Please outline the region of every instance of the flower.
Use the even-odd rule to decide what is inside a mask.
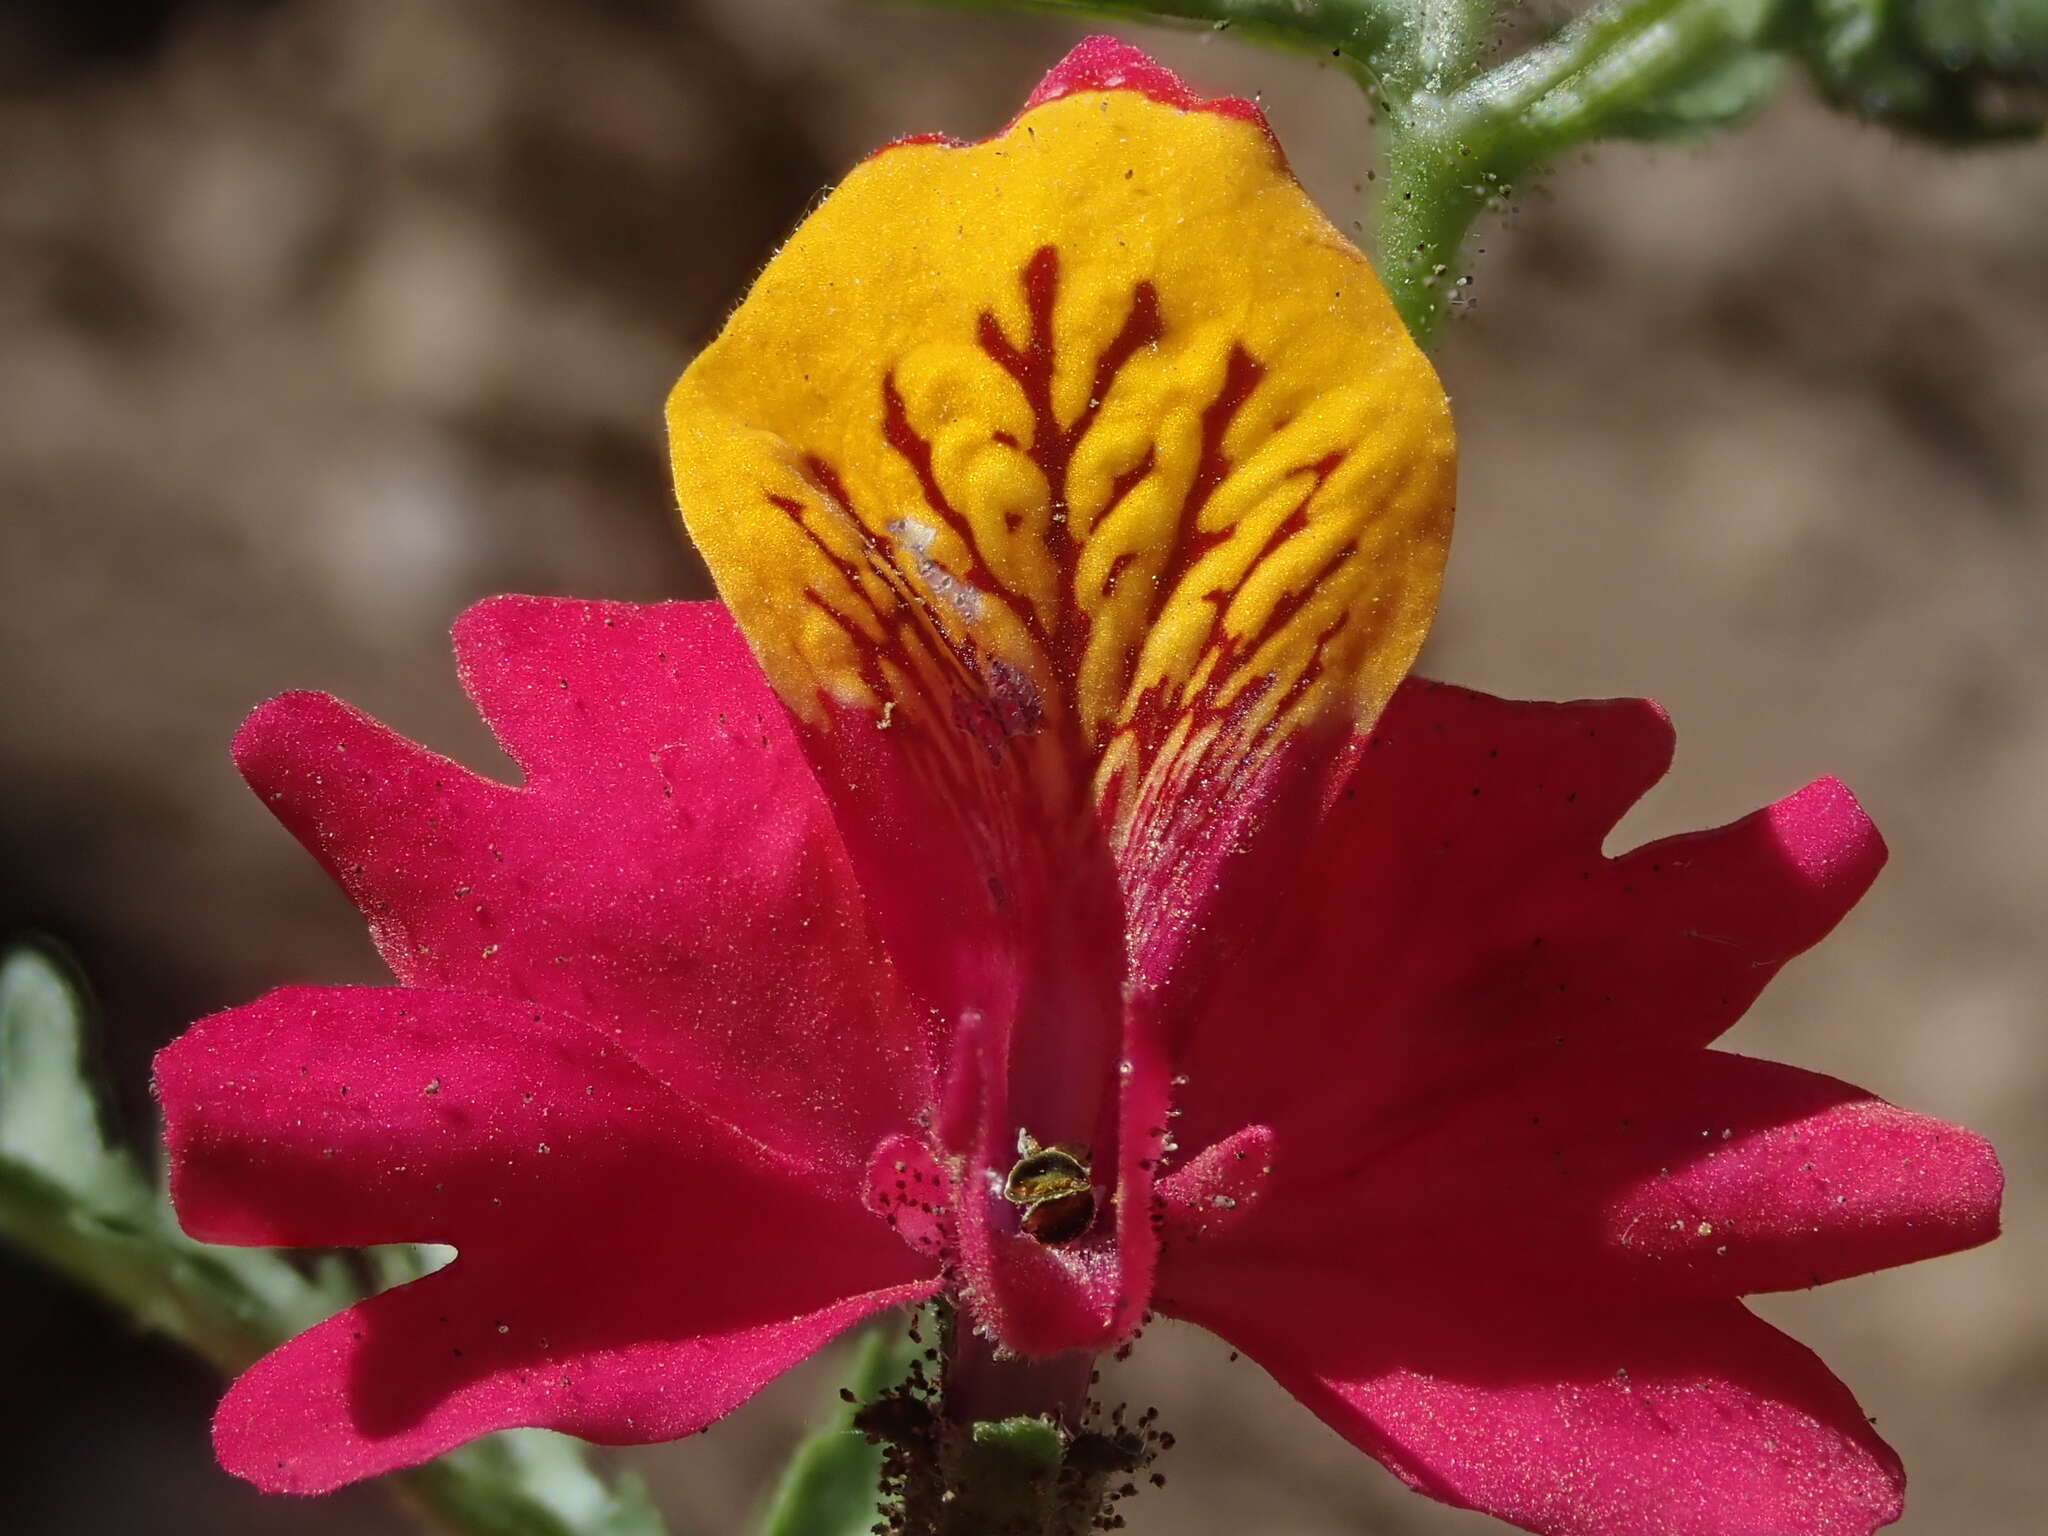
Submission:
[[[1668,765],[1670,729],[1649,703],[1517,704],[1411,678],[1448,542],[1453,446],[1442,392],[1359,255],[1312,209],[1249,104],[1200,101],[1143,54],[1097,38],[1058,67],[1007,131],[977,146],[906,140],[860,166],[796,233],[670,400],[681,505],[726,603],[622,604],[501,597],[469,611],[454,636],[464,684],[525,777],[516,789],[479,777],[320,695],[287,695],[256,711],[235,744],[247,779],[356,900],[399,987],[288,989],[197,1024],[157,1061],[180,1218],[201,1239],[294,1245],[448,1242],[459,1257],[288,1342],[234,1384],[215,1424],[223,1464],[267,1489],[312,1492],[416,1462],[494,1428],[541,1424],[614,1444],[697,1431],[863,1315],[946,1292],[1005,1354],[1084,1362],[1160,1313],[1217,1331],[1416,1489],[1546,1533],[1865,1533],[1898,1513],[1901,1471],[1843,1386],[1739,1300],[1958,1249],[1994,1235],[2000,1174],[1983,1141],[1817,1075],[1708,1049],[1784,962],[1825,935],[1876,875],[1884,847],[1846,789],[1824,780],[1738,823],[1607,858],[1601,840]]]

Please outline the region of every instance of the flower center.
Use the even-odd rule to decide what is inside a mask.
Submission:
[[[1003,1197],[1022,1208],[1020,1224],[1025,1233],[1044,1245],[1055,1246],[1072,1242],[1086,1233],[1093,1223],[1098,1205],[1091,1179],[1092,1149],[1076,1143],[1041,1144],[1027,1131],[1020,1131],[1018,1138],[1019,1157],[1004,1180]]]

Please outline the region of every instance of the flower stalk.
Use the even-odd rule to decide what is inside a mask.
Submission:
[[[882,1452],[866,1481],[869,1507],[879,1487],[892,1530],[903,1536],[1086,1536],[1104,1509],[1112,1477],[1123,1483],[1150,1459],[1146,1441],[1117,1425],[1108,1433],[1087,1427],[1094,1359],[1079,1351],[1036,1360],[1008,1354],[971,1328],[960,1326],[958,1309],[942,1299],[933,1302],[909,1333],[913,1346],[931,1338],[932,1347],[919,1354],[880,1357],[872,1344],[856,1387],[840,1396],[859,1405],[844,1422]],[[786,1498],[760,1536],[832,1536],[839,1516],[813,1511],[799,1522]],[[876,1369],[880,1358],[895,1369]]]
[[[1473,69],[1488,29],[1470,25],[1483,5],[1457,7],[1466,27],[1417,25],[1411,46],[1412,62],[1396,68],[1382,87],[1383,168],[1374,235],[1376,263],[1412,333],[1427,344],[1467,282],[1465,243],[1481,213],[1505,203],[1525,177],[1574,147],[1625,133],[1630,117],[1718,69],[1758,42],[1772,7],[1764,0],[1612,0],[1587,12],[1550,40],[1488,71]]]

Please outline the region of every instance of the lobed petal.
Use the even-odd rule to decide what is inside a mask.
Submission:
[[[1166,1284],[1185,1269],[1255,1258],[1326,1262],[1335,1254],[1493,1307],[1500,1297],[1551,1298],[1566,1308],[1596,1297],[1725,1297],[1807,1286],[1975,1246],[1997,1235],[2001,1174],[1989,1144],[1965,1130],[1897,1108],[1829,1077],[1716,1051],[1572,1054],[1539,1072],[1473,1091],[1443,1114],[1419,1115],[1388,1143],[1344,1161],[1320,1161],[1280,1142],[1272,1186],[1230,1242],[1169,1255]]]
[[[1809,1352],[1728,1300],[1603,1308],[1501,1298],[1485,1307],[1408,1288],[1377,1267],[1305,1268],[1276,1264],[1161,1299],[1162,1309],[1211,1328],[1253,1357],[1318,1416],[1421,1493],[1550,1536],[1864,1536],[1900,1514],[1904,1478],[1897,1458],[1872,1429],[1850,1392]]]
[[[689,1244],[644,1226],[486,1266],[464,1257],[428,1277],[358,1304],[279,1347],[237,1378],[216,1414],[213,1437],[222,1466],[270,1493],[314,1494],[422,1462],[485,1434],[514,1427],[550,1428],[605,1445],[653,1443],[697,1433],[876,1310],[921,1301],[938,1287],[935,1280],[901,1280],[854,1295],[831,1295],[808,1266],[817,1238],[798,1227],[779,1232],[749,1223],[744,1243],[722,1241],[730,1232],[693,1232]]]
[[[826,1254],[897,1255],[883,1228],[844,1197],[840,1179],[766,1146],[723,1116],[727,1106],[687,1100],[586,1023],[532,1005],[451,990],[296,986],[201,1021],[158,1054],[155,1070],[180,1220],[203,1241],[296,1246],[352,1246],[395,1241],[437,1241],[489,1248],[519,1248],[530,1238],[634,1228],[660,1211],[659,1225],[705,1234],[748,1219],[746,1211],[784,1212],[833,1236]]]
[[[665,1439],[698,1430],[862,1315],[935,1290],[937,1269],[808,1166],[778,1154],[665,1087],[604,1036],[573,1019],[475,994],[397,989],[294,988],[201,1022],[158,1056],[157,1086],[166,1116],[173,1194],[186,1229],[206,1241],[307,1246],[422,1240],[455,1243],[461,1255],[449,1269],[355,1307],[278,1349],[239,1380],[221,1409],[215,1432],[224,1465],[271,1491],[315,1492],[425,1459],[494,1428],[538,1424],[614,1444]]]
[[[1611,1195],[1600,1217],[1607,1252],[1626,1256],[1641,1282],[1662,1290],[1746,1294],[1806,1287],[1977,1246],[1998,1236],[2003,1174],[1990,1143],[1970,1131],[1774,1063],[1750,1062],[1734,1074],[1740,1083],[1712,1085],[1688,1124],[1680,1106],[1666,1102],[1664,1130],[1673,1152],[1650,1176],[1641,1146],[1632,1153],[1636,1177]],[[1711,1124],[1716,1100],[1738,1103],[1748,1131]],[[1734,1059],[1709,1054],[1710,1076]],[[1810,1094],[1817,1102],[1802,1113],[1799,1100]]]
[[[849,1169],[887,1131],[903,1125],[931,1093],[930,1017],[903,997],[866,924],[841,842],[781,709],[719,604],[632,605],[502,597],[474,607],[456,626],[464,683],[527,777],[518,790],[494,783],[401,738],[345,705],[319,694],[289,694],[257,710],[236,740],[236,760],[254,788],[351,894],[399,980],[529,1000],[602,1023],[629,1051],[687,1094],[723,1103],[776,1144]]]
[[[1671,732],[1662,711],[1643,701],[1528,704],[1411,680],[1374,730],[1307,852],[1285,883],[1269,886],[1270,920],[1177,1053],[1186,1076],[1184,1140],[1199,1146],[1253,1120],[1282,1125],[1295,1146],[1338,1158],[1362,1133],[1456,1099],[1475,1078],[1536,1067],[1560,1050],[1705,1045],[1735,1021],[1784,962],[1822,938],[1866,889],[1884,860],[1884,844],[1845,788],[1826,779],[1728,827],[1665,840],[1610,860],[1601,842],[1670,762]]]

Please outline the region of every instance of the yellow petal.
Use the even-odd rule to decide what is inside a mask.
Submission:
[[[889,148],[856,169],[779,251],[717,340],[690,366],[668,403],[674,470],[686,524],[773,684],[802,720],[826,732],[854,717],[951,743],[964,756],[1007,756],[1057,802],[1094,800],[1119,836],[1146,802],[1236,775],[1282,735],[1309,723],[1369,723],[1410,665],[1432,617],[1449,535],[1456,454],[1444,393],[1363,258],[1302,193],[1261,122],[1225,112],[1185,109],[1129,88],[1082,91],[1029,109],[1000,136],[970,147],[921,142]]]

